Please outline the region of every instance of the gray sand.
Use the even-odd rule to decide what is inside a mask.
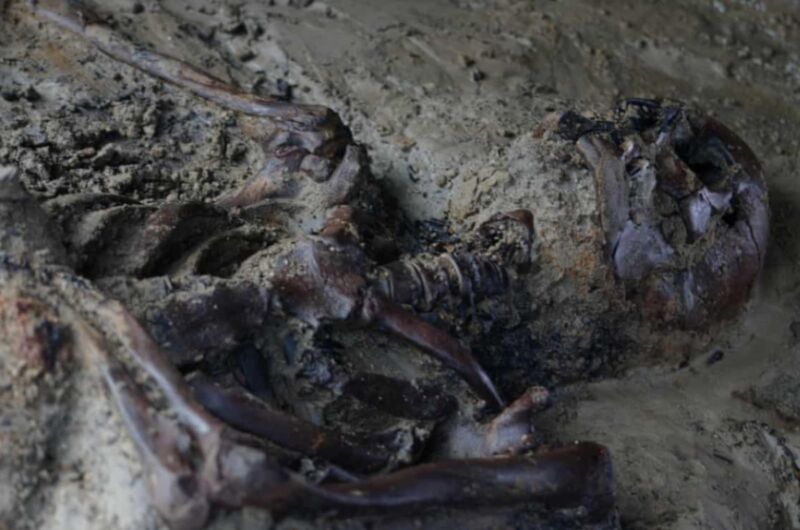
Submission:
[[[186,60],[253,91],[268,94],[290,87],[296,101],[329,105],[339,113],[371,155],[373,173],[410,219],[444,218],[465,230],[497,211],[529,207],[536,217],[539,265],[520,300],[536,318],[522,325],[539,344],[516,353],[557,396],[556,406],[540,415],[536,425],[546,441],[594,440],[610,447],[616,467],[623,529],[800,529],[800,249],[794,228],[800,219],[800,7],[796,0],[568,1],[490,0],[275,0],[110,1],[103,5],[135,39]],[[568,144],[535,140],[533,131],[548,112],[568,108],[605,112],[620,96],[673,97],[704,107],[742,136],[763,161],[771,199],[772,235],[766,266],[743,315],[703,335],[654,329],[626,317],[630,310],[598,260],[597,212],[589,172]],[[235,116],[104,57],[78,39],[32,18],[23,1],[0,1],[0,165],[20,166],[25,184],[42,200],[73,192],[113,192],[146,202],[213,198],[243,182],[258,166],[261,151],[242,135]],[[0,528],[160,528],[162,524],[149,506],[136,452],[89,367],[78,367],[67,379],[64,395],[70,411],[47,435],[36,425],[14,431],[26,435],[19,472],[0,488],[0,514],[10,506],[22,507],[20,520],[0,522]],[[246,511],[217,517],[214,528],[263,528],[271,523],[267,514]],[[469,519],[475,528],[526,527],[524,518],[482,516]],[[448,527],[446,519],[388,522],[387,527]],[[358,332],[342,339],[366,356],[373,341]],[[0,392],[11,383],[0,373]],[[397,356],[416,354],[398,345]],[[302,528],[290,520],[281,528]]]

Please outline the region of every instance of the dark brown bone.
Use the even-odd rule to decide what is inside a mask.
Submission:
[[[237,441],[235,432],[227,432],[225,426],[193,399],[190,389],[160,349],[123,306],[107,298],[89,284],[63,271],[53,275],[53,285],[75,303],[81,313],[90,313],[100,317],[107,331],[121,344],[135,366],[148,375],[160,390],[169,409],[176,415],[174,420],[167,420],[150,410],[151,404],[138,386],[111,357],[105,354],[96,337],[78,322],[78,332],[85,339],[83,345],[99,364],[104,380],[116,403],[131,435],[143,456],[156,507],[161,515],[175,528],[203,528],[207,521],[209,502],[229,506],[242,506],[251,489],[259,492],[284,485],[292,479],[275,461],[260,450]],[[200,467],[191,461],[190,457],[196,450],[200,460]],[[178,435],[183,427],[191,436],[191,440]]]
[[[245,258],[274,241],[275,231],[261,226],[245,225],[219,207],[195,202],[181,204],[168,203],[158,207],[141,204],[132,199],[112,194],[83,193],[57,196],[42,205],[60,228],[68,251],[78,272],[93,278],[122,275],[149,276],[167,269],[170,274],[213,274],[217,276],[230,276]]]
[[[281,446],[311,457],[320,458],[350,471],[363,473],[379,471],[390,463],[392,452],[380,448],[373,444],[347,439],[336,432],[322,428],[285,413],[275,410],[266,404],[248,396],[243,392],[232,389],[222,390],[207,380],[198,377],[191,382],[195,398],[207,409],[227,424],[239,430],[261,437]]]
[[[231,218],[226,211],[213,205],[198,202],[176,203],[166,203],[157,208],[118,200],[113,196],[88,195],[85,199],[73,196],[71,201],[51,201],[48,205],[61,219],[69,249],[74,257],[75,267],[80,273],[93,278],[121,275],[144,277],[164,274],[174,267],[177,260],[191,249],[210,238],[216,233],[236,226],[239,222]],[[98,197],[99,204],[92,207],[80,203]]]
[[[356,513],[402,514],[445,506],[467,507],[479,504],[502,505],[529,502],[541,503],[549,507],[585,509],[589,520],[598,520],[608,516],[613,506],[613,479],[606,449],[594,444],[581,444],[531,458],[480,459],[434,463],[360,481],[352,485],[313,486],[284,473],[260,451],[223,437],[222,427],[188,400],[186,386],[156,346],[122,307],[108,301],[85,285],[73,284],[70,278],[58,275],[55,283],[73,295],[75,287],[95,301],[90,305],[103,315],[136,363],[151,375],[163,392],[171,407],[197,440],[205,463],[198,471],[200,480],[194,488],[195,476],[177,463],[185,452],[177,434],[171,434],[173,426],[160,424],[145,409],[140,395],[125,395],[126,391],[138,392],[117,371],[106,378],[111,390],[118,393],[117,402],[143,452],[152,455],[154,490],[162,494],[157,505],[175,527],[198,527],[204,524],[205,505],[194,495],[205,491],[210,500],[228,506],[254,505],[269,508],[277,514],[312,514],[333,512],[340,515]]]
[[[254,481],[257,465],[242,474],[232,462],[247,455],[248,449],[222,439],[219,426],[187,400],[188,389],[145,333],[121,307],[106,304],[103,310],[139,364],[154,377],[177,412],[199,438],[207,458],[218,459],[202,474],[212,496],[227,504],[260,504],[281,513],[309,513],[334,510],[342,514],[368,512],[385,513],[389,510],[395,513],[407,513],[417,509],[443,506],[470,506],[477,503],[508,504],[523,502],[538,502],[557,507],[585,507],[593,519],[607,515],[613,504],[613,479],[607,450],[595,444],[582,444],[530,458],[479,459],[428,464],[358,482],[352,486],[315,487],[300,483],[286,483],[289,479],[266,460],[251,456],[264,468],[259,480]]]
[[[325,129],[320,121],[296,106],[290,112],[283,102],[264,100],[245,94],[177,60],[139,49],[99,22],[97,17],[77,2],[33,2],[36,12],[79,34],[111,57],[135,66],[151,74],[187,88],[208,99],[242,112],[293,123],[301,122],[300,132],[316,127],[315,133],[339,145],[341,140],[349,140],[349,134],[340,133],[339,127]],[[344,263],[363,261],[362,251],[343,246],[330,252],[317,244],[305,245],[301,243],[294,248],[286,260],[294,270],[278,271],[275,282],[277,290],[291,311],[314,324],[322,319],[345,320],[365,315],[357,315],[364,289],[363,264],[352,270]],[[397,319],[402,313],[398,308],[381,321],[385,328],[414,342],[454,367],[494,404],[502,403],[494,386],[466,349],[444,333],[420,321],[421,333],[408,326],[417,318],[410,314]],[[347,146],[344,159],[328,183],[331,200],[344,200],[364,173],[364,151],[355,146]],[[173,238],[171,234],[182,234],[179,211],[171,218],[166,210],[154,213],[155,219],[148,222],[144,232],[154,237],[145,239],[151,251],[173,248],[166,242],[193,240],[192,237]],[[226,198],[222,204],[233,205],[248,204],[258,200],[270,185],[247,184],[231,203]],[[149,274],[161,269],[166,258],[164,252],[143,252],[146,263],[141,264],[139,274]],[[271,150],[277,149],[279,158],[285,156],[299,162],[294,154],[297,141],[291,139],[293,134],[301,134],[294,130],[278,134],[293,146],[269,144]],[[322,272],[309,275],[303,268],[320,266]],[[316,150],[322,154],[329,154],[321,143]],[[381,315],[371,313],[370,318]],[[268,182],[258,177],[260,183]],[[361,271],[360,277],[353,270]]]
[[[443,300],[451,297],[472,302],[488,297],[497,295],[506,291],[509,281],[505,268],[495,261],[480,255],[467,252],[459,252],[435,256],[416,256],[379,267],[377,275],[378,279],[374,286],[384,297],[399,304],[408,305],[422,311],[429,311]]]
[[[505,403],[492,381],[467,348],[456,339],[447,333],[399,306],[385,299],[380,295],[372,293],[364,300],[364,321],[376,323],[383,329],[408,341],[426,352],[457,372],[483,399],[496,408],[502,408]]]
[[[194,528],[198,523],[206,521],[210,512],[210,504],[200,482],[187,457],[189,441],[174,423],[158,415],[144,394],[125,370],[101,345],[101,338],[78,319],[75,326],[77,343],[95,369],[100,373],[107,389],[114,401],[141,457],[151,495],[156,508],[173,529]]]
[[[195,364],[201,359],[211,364],[232,354],[242,344],[252,339],[265,325],[270,305],[270,293],[268,289],[247,282],[219,280],[207,277],[189,277],[173,279],[161,277],[138,280],[121,277],[116,277],[100,282],[104,291],[133,309],[137,316],[157,342],[163,346],[173,364],[179,367]]]
[[[290,185],[272,177],[282,171],[298,171],[301,167],[302,151],[295,150],[288,152],[279,148],[276,157],[281,157],[279,161],[271,161],[257,174],[247,180],[238,191],[220,198],[218,204],[226,208],[251,206],[269,198],[294,198],[300,194],[299,185]],[[350,144],[346,147],[340,163],[327,179],[318,183],[324,200],[323,207],[329,207],[345,203],[363,182],[366,169],[366,155],[362,147]]]
[[[587,522],[599,522],[608,518],[613,512],[615,490],[610,458],[605,447],[591,443],[580,443],[531,457],[514,457],[455,460],[419,465],[396,472],[367,479],[350,484],[324,486],[302,494],[285,490],[281,492],[268,492],[261,503],[270,505],[277,514],[304,512],[309,513],[331,512],[340,516],[357,513],[392,514],[410,514],[420,510],[446,507],[503,506],[520,503],[537,503],[549,508],[573,509],[581,508],[585,509]]]
[[[507,453],[516,454],[529,449],[533,441],[533,415],[549,405],[550,398],[547,390],[541,387],[531,387],[491,421],[486,430],[485,440],[486,452],[491,455]]]
[[[255,96],[203,72],[184,62],[136,45],[105,25],[97,15],[81,2],[65,0],[31,0],[34,12],[79,35],[108,56],[189,91],[221,106],[254,118],[253,126],[246,128],[262,146],[268,159],[261,171],[246,182],[240,191],[220,198],[220,205],[227,207],[249,205],[266,198],[284,195],[288,192],[277,177],[286,172],[302,171],[318,181],[325,181],[342,155],[348,156],[344,150],[351,142],[351,135],[336,113],[324,106],[295,104],[275,99]],[[329,185],[331,192],[343,195],[341,179]],[[353,163],[345,162],[348,167]]]
[[[678,315],[687,324],[698,325],[734,315],[748,298],[750,289],[762,267],[765,256],[769,231],[769,213],[766,190],[760,163],[747,145],[726,127],[713,118],[689,114],[689,120],[699,143],[718,142],[714,149],[724,151],[718,155],[730,159],[730,166],[722,168],[732,193],[730,202],[732,211],[725,215],[730,219],[704,254],[682,274],[674,273],[652,278],[647,282],[651,290],[645,292],[648,310],[659,317],[675,318],[664,314],[664,308],[678,308],[685,315]],[[699,176],[702,181],[704,176],[701,172]]]
[[[387,219],[379,219],[374,215],[361,209],[357,209],[347,205],[341,205],[334,208],[329,212],[324,225],[319,235],[324,238],[331,239],[341,245],[359,245],[373,262],[384,263],[397,259],[400,253],[396,236],[391,227],[387,225]]]
[[[83,247],[84,256],[92,256],[85,268],[91,277],[98,277],[123,274],[138,277],[157,276],[168,272],[178,258],[217,232],[234,226],[236,222],[232,221],[224,210],[209,204],[191,202],[187,203],[167,203],[153,210],[144,206],[124,205],[94,212],[82,220],[84,224],[100,221],[100,228],[91,242],[113,242],[112,248],[99,248],[96,243],[92,248]]]
[[[197,441],[204,465],[193,475],[186,465],[178,464],[187,453],[172,424],[159,423],[146,408],[146,399],[98,347],[96,338],[84,342],[96,358],[106,363],[100,367],[128,425],[143,454],[152,456],[149,462],[153,491],[165,494],[157,504],[163,516],[178,528],[196,528],[204,525],[207,511],[201,496],[204,491],[210,501],[231,507],[248,505],[268,508],[277,515],[333,513],[340,515],[367,513],[386,514],[406,514],[422,509],[484,505],[506,505],[532,502],[558,508],[583,508],[589,521],[600,521],[613,511],[614,487],[609,456],[604,447],[592,443],[579,444],[536,456],[446,461],[423,465],[345,485],[313,486],[283,471],[260,450],[240,443],[226,435],[222,425],[191,400],[188,387],[145,332],[120,305],[105,299],[89,286],[60,273],[54,278],[55,284],[67,294],[82,293],[81,302],[101,314],[137,365],[147,372],[158,385],[171,408]]]
[[[443,330],[435,327],[374,291],[368,291],[366,282],[367,258],[357,245],[341,243],[343,235],[337,231],[339,239],[324,237],[312,237],[293,243],[288,250],[278,255],[255,255],[239,273],[246,275],[249,267],[259,270],[261,260],[266,257],[270,260],[273,270],[270,280],[281,302],[288,311],[313,325],[326,321],[352,322],[363,325],[375,325],[419,347],[459,373],[481,397],[494,406],[502,407],[503,401],[491,380],[465,347]]]
[[[137,276],[150,276],[163,274],[176,257],[181,255],[194,246],[208,238],[212,234],[225,228],[229,228],[235,223],[229,220],[225,211],[208,204],[191,202],[189,203],[168,203],[161,206],[148,218],[133,243],[131,254],[132,259],[135,269],[132,273]]]
[[[501,505],[531,502],[562,508],[584,508],[592,520],[606,516],[612,508],[613,486],[608,455],[602,447],[591,444],[578,445],[530,458],[480,459],[434,463],[357,482],[353,487],[342,485],[314,486],[285,471],[262,450],[243,442],[193,399],[190,389],[160,348],[122,305],[109,299],[89,283],[62,267],[48,269],[46,275],[63,300],[67,300],[81,315],[70,315],[78,348],[100,372],[141,454],[156,507],[164,518],[175,528],[199,528],[206,524],[211,505],[234,507],[249,505],[263,506],[281,514],[311,515],[333,511],[341,515],[352,513],[412,513],[416,510],[446,506],[467,507],[480,504]],[[163,415],[154,410],[153,402],[117,358],[107,353],[99,335],[81,321],[85,314],[101,323],[104,335],[120,345],[131,363],[154,381],[170,413]],[[0,272],[12,274],[26,268],[3,265]],[[9,205],[0,203],[0,211]],[[2,251],[14,250],[14,244]]]
[[[221,423],[200,409],[188,394],[185,384],[157,346],[122,306],[102,298],[85,285],[77,287],[85,297],[94,298],[92,310],[112,329],[132,360],[158,384],[170,409],[176,413],[180,422],[196,440],[203,465],[198,471],[200,480],[190,492],[202,492],[215,503],[230,506],[255,503],[279,510],[286,508],[305,513],[308,505],[341,512],[380,511],[391,509],[400,513],[447,504],[466,506],[482,502],[498,504],[538,501],[561,507],[585,507],[594,517],[598,503],[606,508],[610,487],[597,487],[610,484],[607,457],[601,448],[543,455],[536,459],[471,460],[460,462],[444,462],[360,482],[362,489],[334,486],[319,488],[298,481],[282,470],[261,451],[226,437]],[[87,38],[105,52],[170,81],[188,87],[202,96],[223,104],[232,96],[231,107],[246,113],[252,100],[249,96],[243,101],[227,86],[176,61],[130,47],[88,16],[64,13],[55,16],[62,24]],[[422,321],[375,296],[369,296],[359,317],[367,321],[377,320],[398,333],[438,351],[440,355],[455,355],[455,363],[471,361],[468,351],[447,342],[453,338],[435,329],[425,329]],[[145,402],[132,395],[118,401],[121,411],[134,419],[128,423],[134,435],[145,439],[145,447],[167,445],[155,453],[172,457],[187,456],[178,435],[168,436],[166,427],[152,415],[143,413]],[[269,148],[287,147],[275,157],[279,169],[294,169],[299,162],[300,166],[320,167],[319,160],[306,156],[301,150],[315,144],[313,135],[304,135],[305,128],[300,128],[269,137]],[[119,371],[107,378],[110,389],[120,391],[130,384]],[[339,151],[341,135],[324,148],[316,149],[321,155]],[[268,112],[254,114],[280,121],[271,107]],[[60,284],[75,282],[75,277],[59,278]],[[489,380],[477,382],[493,389]],[[202,519],[186,524],[205,524]],[[489,395],[499,401],[495,391]],[[292,122],[283,115],[283,123]],[[310,129],[321,126],[317,121]],[[257,104],[268,107],[271,102]]]
[[[315,133],[307,137],[300,137],[310,142],[301,146],[311,152],[318,152],[338,130],[338,117],[328,108],[316,105],[299,105],[272,98],[263,98],[247,93],[184,62],[165,55],[148,51],[125,39],[105,25],[97,14],[93,12],[82,2],[75,0],[30,0],[34,11],[64,28],[81,36],[112,58],[144,71],[153,76],[186,89],[221,106],[249,115],[263,117],[282,122],[292,131]]]
[[[426,254],[412,256],[378,267],[372,287],[386,299],[422,311],[429,311],[442,301],[449,298],[474,303],[484,298],[498,295],[507,291],[510,283],[509,270],[526,271],[530,265],[533,230],[533,215],[527,210],[516,210],[497,214],[479,226],[471,245],[474,250],[464,248],[434,256]]]
[[[653,320],[696,328],[703,327],[734,314],[747,300],[750,288],[762,267],[767,246],[769,215],[766,189],[760,164],[751,150],[741,139],[718,121],[682,106],[662,106],[656,102],[649,102],[644,116],[620,123],[608,135],[609,127],[580,136],[577,147],[594,171],[606,240],[615,272],[638,296],[646,312]],[[662,220],[653,205],[654,196],[644,197],[650,203],[635,205],[630,202],[632,181],[627,171],[638,171],[636,161],[631,161],[617,143],[628,136],[650,143],[656,151],[654,160],[658,189],[673,199],[687,234],[685,248],[677,248],[663,236]]]

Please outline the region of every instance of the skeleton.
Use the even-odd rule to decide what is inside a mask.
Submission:
[[[769,229],[769,211],[766,187],[760,162],[744,141],[718,121],[682,104],[643,99],[628,99],[620,106],[613,121],[597,121],[569,112],[552,116],[548,126],[562,137],[576,142],[576,147],[593,171],[608,257],[615,274],[647,316],[658,323],[693,329],[704,329],[736,314],[745,302],[765,259]]]
[[[215,507],[259,506],[281,515],[407,513],[426,508],[538,503],[549,507],[578,509],[589,523],[608,519],[613,513],[614,488],[608,452],[599,444],[581,443],[530,455],[530,416],[543,402],[540,389],[530,390],[474,434],[480,441],[465,451],[464,459],[429,462],[386,473],[391,455],[382,449],[273,409],[269,405],[241,388],[223,389],[204,377],[186,381],[169,358],[190,353],[199,342],[188,331],[217,323],[219,334],[235,338],[240,329],[224,315],[225,300],[257,322],[282,310],[314,327],[331,322],[378,327],[412,343],[454,370],[493,409],[502,409],[506,403],[465,345],[407,308],[427,309],[450,297],[471,303],[507,289],[510,276],[527,268],[533,227],[530,212],[518,211],[497,215],[481,226],[474,239],[438,256],[414,255],[393,262],[384,219],[368,202],[375,197],[364,154],[334,112],[322,107],[298,105],[250,96],[177,60],[138,48],[111,30],[81,4],[70,2],[33,3],[34,12],[83,37],[106,54],[252,119],[251,132],[259,138],[270,157],[264,168],[237,192],[222,197],[214,204],[167,204],[153,209],[116,197],[59,197],[44,206],[60,221],[63,242],[47,213],[23,187],[12,168],[0,173],[1,265],[0,304],[9,350],[41,373],[67,361],[70,349],[99,373],[140,454],[155,508],[174,529],[205,526]],[[184,294],[179,287],[172,310],[185,313],[198,300],[204,301],[190,325],[165,325],[157,342],[123,304],[111,298],[87,278],[102,278],[112,272],[147,279],[170,274],[188,286]],[[324,222],[313,212],[308,225],[280,240],[254,222],[273,202],[287,199],[301,202],[307,193],[321,194],[332,209]],[[280,464],[284,450],[329,461],[334,472],[321,482],[309,481]],[[72,237],[88,218],[100,228],[86,239]],[[109,232],[119,234],[114,249],[101,247]],[[198,273],[228,271],[215,279],[195,280]],[[199,280],[205,299],[193,291]],[[414,393],[396,382],[400,393]],[[302,173],[305,179],[285,178]]]
[[[457,372],[491,408],[502,409],[505,402],[464,344],[417,315],[449,301],[469,305],[507,291],[514,276],[527,268],[533,229],[531,212],[520,210],[497,215],[450,249],[402,255],[391,242],[392,221],[369,174],[365,154],[336,114],[328,109],[255,97],[172,58],[140,49],[120,36],[77,2],[34,3],[34,12],[78,34],[107,55],[241,114],[248,122],[246,130],[261,143],[268,158],[263,168],[240,189],[209,204],[192,203],[145,206],[117,196],[65,196],[38,205],[8,169],[0,177],[1,252],[0,315],[6,348],[37,373],[53,372],[74,351],[100,374],[141,455],[156,509],[175,528],[204,526],[214,507],[260,506],[280,515],[359,515],[377,512],[409,513],[422,508],[535,503],[578,509],[588,522],[607,519],[613,511],[613,482],[607,450],[588,442],[532,455],[531,415],[546,401],[540,389],[530,389],[486,424],[454,431],[449,442],[463,459],[418,464],[399,470],[391,448],[319,426],[271,407],[259,395],[270,392],[250,369],[243,370],[244,387],[220,387],[212,377],[185,378],[174,366],[189,363],[213,338],[238,344],[247,330],[286,312],[314,328],[327,323],[374,326],[411,342]],[[613,121],[602,122],[567,113],[555,117],[549,127],[574,142],[594,173],[609,259],[616,274],[655,319],[702,327],[740,307],[764,259],[768,216],[765,187],[758,162],[744,143],[717,122],[681,106],[630,99]],[[117,274],[171,286],[166,302],[147,315],[132,315],[126,305],[109,298],[108,277]],[[322,211],[302,211],[290,229],[274,230],[263,222],[281,204],[303,205],[311,195],[321,199]],[[285,453],[307,455],[329,463],[330,475],[313,482],[282,466]],[[408,402],[422,403],[421,392],[400,380],[354,378],[352,388],[369,396],[376,386],[385,386]],[[437,400],[424,414],[436,419],[447,413]],[[99,227],[95,233],[75,228],[87,222]],[[104,247],[110,233],[119,234],[115,246]],[[60,236],[47,214],[60,222]],[[135,281],[127,294],[137,296]],[[241,362],[257,362],[257,353]]]

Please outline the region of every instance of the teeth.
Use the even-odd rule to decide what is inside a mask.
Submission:
[[[728,191],[719,192],[711,191],[704,187],[700,192],[704,197],[713,207],[716,213],[727,211],[730,207],[730,203],[732,198],[732,192]]]
[[[706,196],[701,192],[694,195],[683,201],[681,205],[682,212],[685,223],[690,235],[689,241],[691,242],[699,238],[708,230],[711,219],[712,211],[712,206],[708,201]]]

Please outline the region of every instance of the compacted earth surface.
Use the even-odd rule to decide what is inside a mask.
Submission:
[[[329,106],[337,112],[369,154],[373,176],[411,234],[434,241],[470,231],[495,213],[523,208],[534,213],[535,240],[533,269],[520,278],[522,288],[487,308],[457,331],[508,397],[536,384],[550,389],[554,403],[534,419],[539,443],[556,445],[584,439],[608,446],[616,473],[619,525],[626,529],[800,529],[800,240],[795,232],[800,216],[800,4],[793,0],[592,1],[584,0],[276,0],[114,0],[97,4],[116,29],[134,41],[186,61],[252,93]],[[690,331],[647,321],[614,281],[597,245],[600,214],[590,170],[570,142],[542,133],[543,119],[565,109],[603,118],[623,97],[673,98],[703,109],[738,133],[762,161],[770,198],[770,241],[763,270],[743,311],[725,321]],[[24,186],[42,203],[74,193],[113,194],[146,206],[172,201],[211,200],[237,188],[263,164],[264,152],[247,136],[239,116],[110,59],[79,38],[34,16],[25,1],[0,0],[0,166],[16,167]],[[151,507],[135,448],[96,376],[90,369],[52,375],[61,407],[37,410],[39,424],[20,428],[0,400],[0,516],[15,513],[15,520],[0,520],[0,528],[160,528],[164,524]],[[388,528],[572,528],[569,517],[537,518],[525,511],[433,513],[393,520],[274,521],[259,509],[217,514],[210,525],[216,528],[363,528],[373,524]],[[477,414],[475,402],[446,370],[375,332],[331,329],[325,339],[354,366],[443,386],[459,397],[460,415]],[[356,404],[327,395],[304,412],[315,421],[332,425],[354,421]],[[20,389],[9,368],[0,378],[0,399]],[[125,282],[110,280],[100,286],[114,296],[124,294]]]

